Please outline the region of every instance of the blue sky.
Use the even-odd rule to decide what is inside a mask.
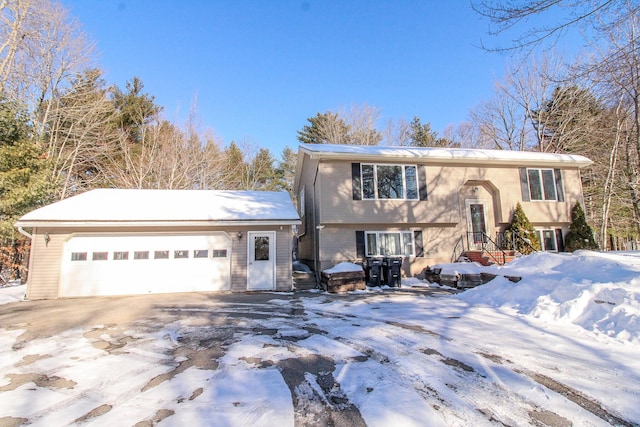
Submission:
[[[484,51],[478,47],[487,36],[487,23],[474,13],[467,0],[395,1],[282,0],[222,1],[62,0],[97,45],[98,61],[108,83],[123,86],[136,75],[144,82],[146,91],[162,106],[168,119],[178,121],[186,116],[195,98],[202,127],[211,129],[226,145],[233,140],[269,148],[277,157],[285,146],[297,147],[296,133],[307,123],[306,119],[326,110],[336,111],[364,103],[381,109],[380,129],[391,119],[410,121],[415,115],[441,133],[449,125],[464,121],[472,107],[491,97],[495,78],[502,74],[507,58],[503,55]]]

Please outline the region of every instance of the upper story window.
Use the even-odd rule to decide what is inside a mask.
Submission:
[[[529,185],[531,200],[557,200],[554,171],[553,169],[528,169],[527,172],[529,181]]]
[[[401,199],[418,200],[419,196],[418,192],[417,169],[416,165],[391,165],[369,164],[361,164],[362,182],[362,199]]]

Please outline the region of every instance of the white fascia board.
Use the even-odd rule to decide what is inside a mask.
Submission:
[[[178,222],[156,221],[45,221],[42,220],[38,221],[19,221],[14,224],[15,227],[57,228],[89,228],[93,227],[108,228],[137,227],[172,227],[176,228],[185,227],[215,227],[244,226],[257,227],[262,226],[301,225],[301,220],[278,220],[256,221],[182,221]]]
[[[468,149],[448,149],[432,148],[427,151],[419,148],[405,147],[377,147],[381,150],[376,151],[374,147],[366,147],[361,151],[337,150],[331,151],[330,144],[318,150],[314,150],[307,145],[299,147],[301,151],[308,154],[312,159],[356,160],[360,162],[376,162],[393,160],[431,163],[436,164],[443,163],[465,165],[525,166],[554,167],[561,166],[583,168],[589,166],[593,163],[590,159],[579,155],[498,150]]]

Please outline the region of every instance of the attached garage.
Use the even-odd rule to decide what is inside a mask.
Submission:
[[[173,190],[94,190],[33,211],[21,218],[16,225],[32,239],[27,292],[27,298],[34,299],[181,292],[276,290],[291,291],[291,269],[292,227],[300,222],[287,192],[203,191]]]

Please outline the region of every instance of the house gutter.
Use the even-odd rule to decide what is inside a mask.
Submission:
[[[29,233],[24,230],[22,226],[18,226],[17,228],[19,233],[23,235],[28,238],[28,239],[33,240],[33,238],[32,234]]]
[[[319,160],[324,159],[347,160],[360,162],[365,161],[377,162],[382,159],[389,160],[421,162],[428,162],[432,164],[442,164],[471,165],[520,166],[533,165],[541,167],[558,167],[562,166],[582,168],[590,166],[593,162],[584,156],[569,154],[545,153],[498,150],[470,149],[453,149],[425,148],[419,149],[407,147],[402,149],[395,147],[377,152],[370,152],[366,150],[357,151],[359,147],[349,147],[352,151],[334,151],[316,150],[301,145],[300,150],[309,155],[311,159]]]

